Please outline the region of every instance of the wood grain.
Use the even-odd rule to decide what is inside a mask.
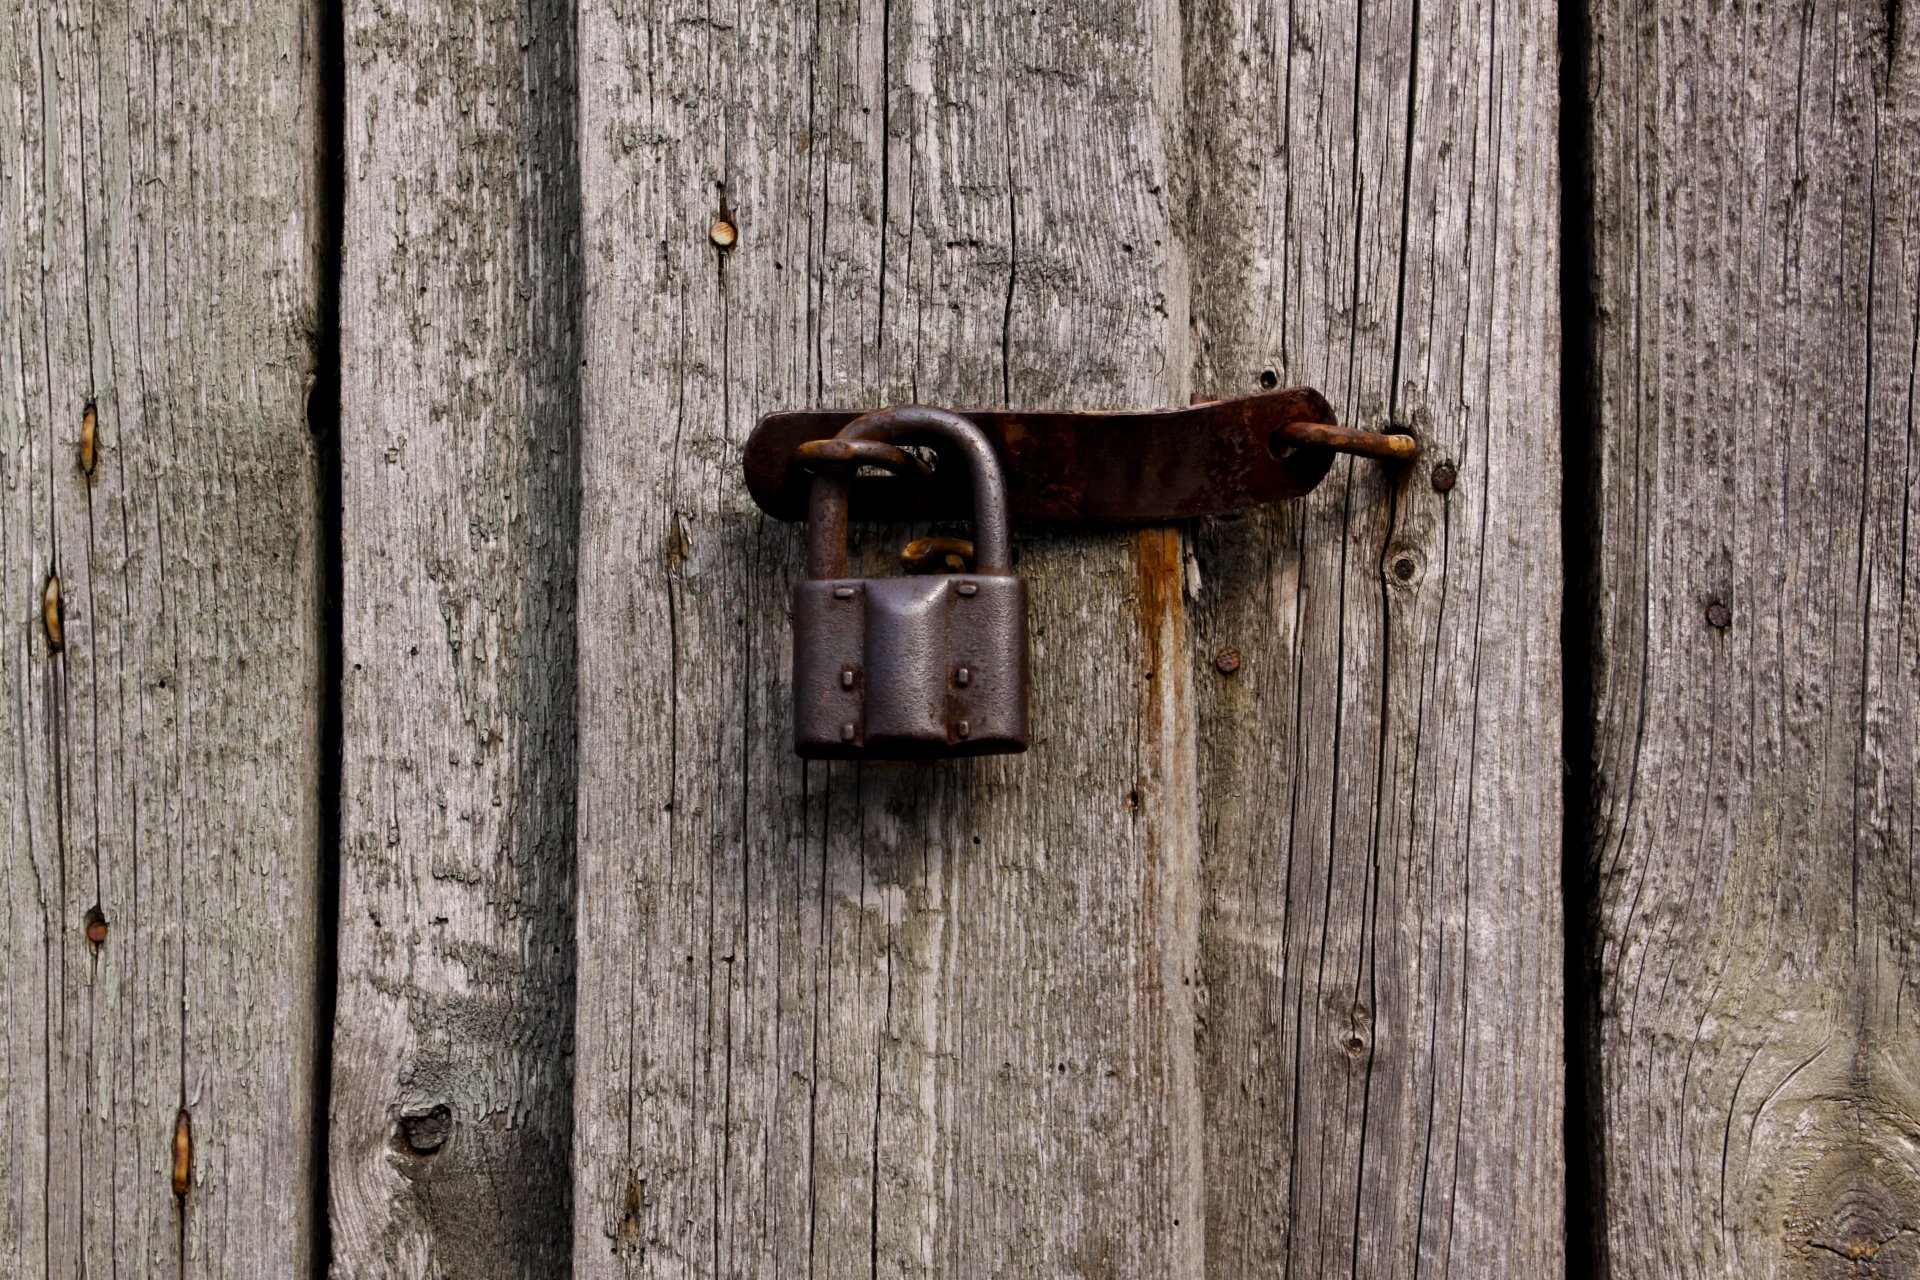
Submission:
[[[1598,1247],[1611,1274],[1751,1277],[1920,1276],[1920,1177],[1916,1002],[1915,777],[1920,768],[1920,557],[1914,556],[1916,335],[1920,310],[1920,26],[1897,4],[1819,2],[1788,8],[1593,6],[1587,90],[1593,125],[1594,239],[1592,637],[1593,806],[1586,832],[1597,901],[1596,1184],[1605,1195]]]
[[[581,857],[576,1275],[1198,1275],[1203,1267],[1191,1000],[1198,907],[1189,684],[1180,598],[1186,558],[1179,534],[1054,536],[1023,541],[1021,566],[1033,585],[1036,742],[1031,755],[951,765],[804,766],[789,753],[787,592],[801,565],[799,530],[758,516],[738,468],[754,418],[773,408],[903,402],[1126,406],[1185,402],[1186,274],[1170,177],[1180,142],[1179,20],[1166,4],[1105,0],[1077,6],[827,4],[819,7],[586,4],[581,33],[586,306],[580,635]],[[909,531],[868,530],[855,551],[877,566]]]
[[[317,455],[303,404],[316,369],[319,294],[317,40],[312,7],[262,0],[239,23],[173,4],[0,4],[0,427],[0,1116],[0,1275],[300,1276],[313,1265],[320,678]]]
[[[573,932],[574,610],[577,515],[578,216],[571,4],[493,1],[464,7],[412,1],[347,4],[342,439],[344,631],[341,903],[330,1166],[334,1273],[339,1276],[548,1276],[564,1274],[569,1254]]]
[[[1207,1259],[1218,1275],[1553,1275],[1563,1263],[1559,701],[1558,235],[1554,23],[1550,10],[1493,0],[1353,6],[1206,0],[1189,10],[1186,56],[1192,113],[1195,390],[1221,396],[1296,382],[1321,388],[1350,426],[1414,431],[1425,451],[1411,469],[1345,460],[1306,501],[1204,526],[1197,537],[1196,643],[1203,659],[1232,648],[1238,669],[1203,668],[1199,701],[1204,892],[1201,1080],[1206,1102]],[[1458,477],[1445,493],[1434,484],[1441,463]]]

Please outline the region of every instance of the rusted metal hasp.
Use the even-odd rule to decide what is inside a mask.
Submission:
[[[1408,461],[1419,453],[1414,437],[1331,426],[1332,407],[1312,388],[1290,388],[1178,408],[1122,412],[987,409],[960,412],[983,431],[1003,464],[1011,514],[1017,518],[1072,522],[1155,522],[1215,514],[1305,495],[1323,478],[1338,451],[1391,461]],[[864,410],[805,410],[770,414],[758,423],[748,443],[744,461],[749,490],[764,511],[784,521],[806,520],[812,475],[797,455],[803,443],[830,439]],[[967,515],[973,503],[964,467],[939,467],[927,478],[863,471],[851,483],[850,515],[861,520],[955,519]]]

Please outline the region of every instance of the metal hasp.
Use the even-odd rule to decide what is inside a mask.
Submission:
[[[1028,599],[1025,581],[1013,574],[1008,508],[999,459],[982,431],[952,411],[903,406],[853,418],[826,446],[807,449],[811,478],[807,577],[796,585],[793,598],[795,751],[807,758],[924,759],[1024,752],[1029,739]],[[926,465],[894,441],[931,445],[937,450],[941,475],[965,474],[972,494],[974,567],[963,572],[891,578],[849,578],[846,553],[852,470],[868,466],[920,476]]]
[[[1312,388],[1288,388],[1179,408],[1123,412],[995,410],[959,411],[983,436],[1004,471],[1008,509],[1013,518],[1095,523],[1156,522],[1211,515],[1305,495],[1320,482],[1340,451],[1390,462],[1411,461],[1420,451],[1415,437],[1332,426],[1332,407]],[[811,467],[833,459],[808,443],[833,440],[862,413],[842,410],[806,410],[770,414],[758,423],[746,447],[745,468],[749,490],[761,508],[779,520],[807,519]],[[971,510],[975,493],[963,468],[937,469],[927,477],[917,459],[910,465],[868,449],[862,456],[843,450],[843,460],[860,465],[848,493],[849,518],[865,520],[954,519]],[[846,442],[857,450],[872,441]]]

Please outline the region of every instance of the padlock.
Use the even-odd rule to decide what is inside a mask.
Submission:
[[[833,441],[840,464],[823,466],[812,483],[809,505],[808,577],[796,584],[793,602],[795,751],[808,758],[913,759],[957,757],[1025,751],[1029,737],[1028,605],[1025,580],[1013,574],[1005,485],[997,455],[983,433],[967,419],[944,410],[909,405],[870,413],[849,423]],[[975,566],[971,571],[906,577],[854,578],[847,571],[848,497],[851,465],[890,457],[909,463],[912,457],[890,446],[899,441],[932,444],[943,466],[965,465],[974,495]]]

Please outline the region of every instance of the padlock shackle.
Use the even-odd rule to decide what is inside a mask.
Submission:
[[[941,449],[942,462],[964,457],[974,498],[973,536],[976,570],[984,574],[1008,574],[1013,569],[1005,483],[999,459],[984,433],[969,420],[948,410],[911,405],[883,409],[855,419],[838,432],[837,439],[930,443]],[[845,577],[851,467],[837,466],[821,470],[813,481],[809,502],[808,575],[813,578]]]

